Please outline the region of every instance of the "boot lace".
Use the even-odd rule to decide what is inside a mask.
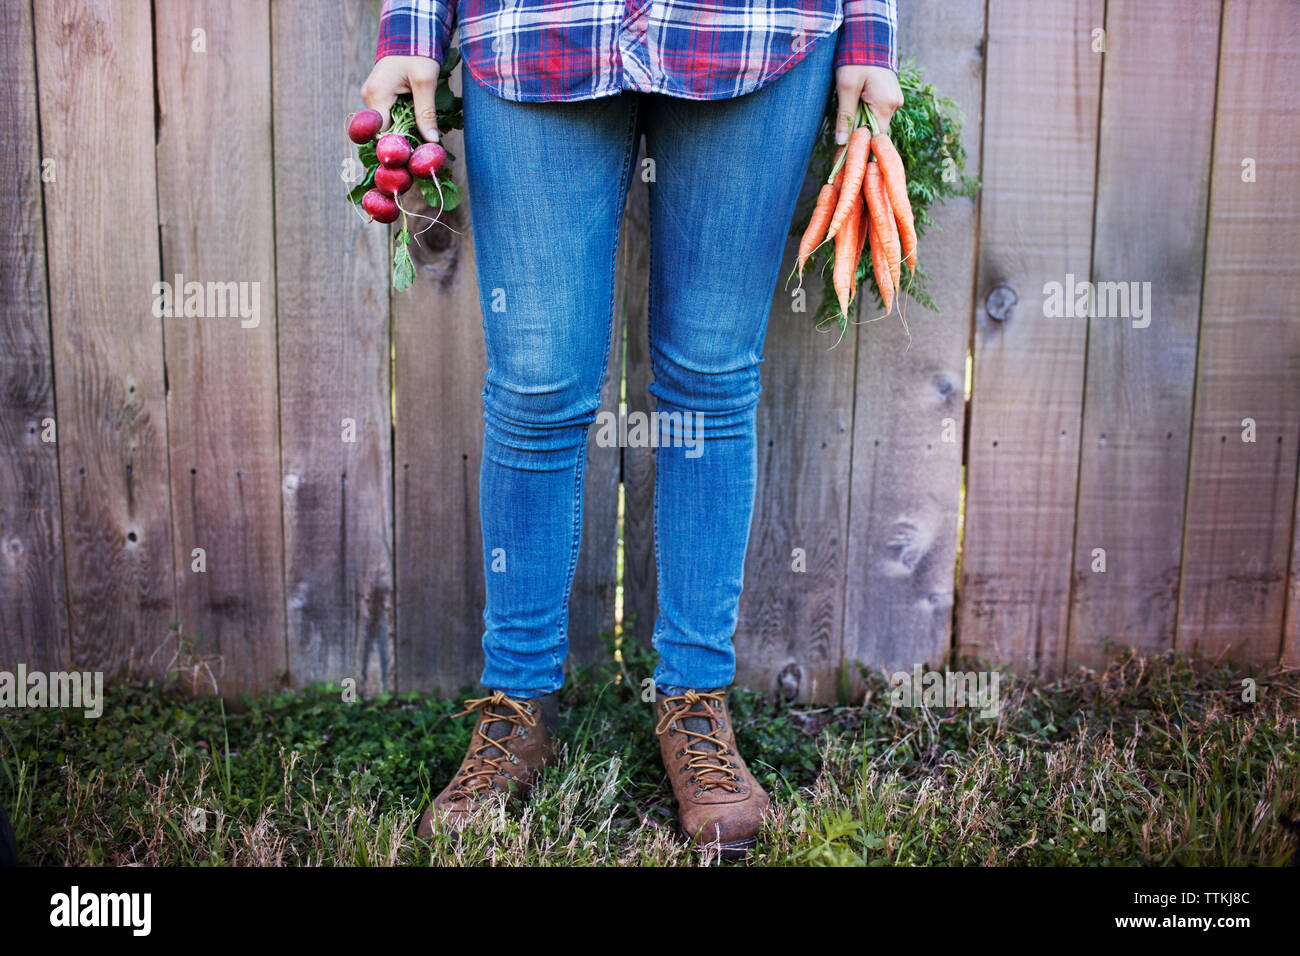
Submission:
[[[506,764],[517,762],[504,746],[507,739],[514,734],[513,730],[500,739],[494,739],[488,735],[488,729],[495,724],[503,722],[518,727],[536,727],[538,714],[530,712],[528,704],[508,697],[499,690],[488,697],[466,700],[465,709],[452,717],[459,717],[485,710],[484,717],[478,725],[471,742],[463,773],[457,779],[452,790],[468,798],[476,796],[479,792],[493,787],[493,776],[511,777]],[[499,752],[494,756],[488,754],[494,750]]]
[[[663,735],[676,720],[676,730],[689,738],[682,755],[690,757],[685,767],[691,771],[699,793],[718,787],[735,793],[740,789],[741,782],[732,763],[723,758],[730,752],[728,743],[715,736],[725,730],[725,725],[712,709],[710,702],[725,703],[724,692],[702,693],[688,689],[683,696],[664,698],[665,711],[656,727],[656,734]],[[707,718],[711,729],[707,732],[700,732],[687,728],[684,718]],[[694,705],[703,702],[703,712],[692,710]],[[714,745],[715,750],[699,749],[705,743]]]

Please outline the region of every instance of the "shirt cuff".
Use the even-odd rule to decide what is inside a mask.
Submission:
[[[384,0],[380,20],[376,60],[393,55],[422,56],[444,63],[453,27],[454,3],[449,0]]]
[[[837,68],[845,65],[886,67],[897,72],[898,64],[896,42],[896,0],[844,0],[844,19],[837,45],[834,64]]]

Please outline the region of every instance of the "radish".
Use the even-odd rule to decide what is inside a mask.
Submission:
[[[359,145],[371,141],[383,126],[383,116],[375,109],[365,109],[354,115],[348,127],[348,136],[355,143]]]
[[[385,194],[378,189],[371,189],[365,193],[362,199],[362,208],[375,220],[382,223],[393,223],[398,217],[400,211],[394,197]]]
[[[421,179],[432,179],[441,171],[446,162],[447,155],[445,149],[438,143],[424,143],[415,149],[407,164],[407,168],[414,177]]]
[[[389,133],[379,139],[376,150],[376,155],[381,165],[390,168],[404,167],[412,152],[409,142],[403,134]]]
[[[414,181],[406,168],[391,168],[382,166],[375,170],[374,179],[374,187],[389,197],[402,194],[409,190]]]

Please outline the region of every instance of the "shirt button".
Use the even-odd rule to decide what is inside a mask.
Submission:
[[[791,49],[796,53],[803,50],[805,43],[803,32],[795,32],[791,42]]]
[[[491,44],[491,48],[493,52],[500,52],[502,48],[502,42],[500,38],[495,38]]]

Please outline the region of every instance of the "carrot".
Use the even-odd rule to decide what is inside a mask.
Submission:
[[[865,206],[865,197],[864,195],[862,207],[859,211],[858,221],[856,227],[856,250],[853,262],[853,273],[851,289],[851,298],[856,297],[858,285],[857,278],[858,266],[862,257],[862,252],[867,240],[869,231],[869,218]]]
[[[895,291],[892,280],[887,256],[873,220],[869,227],[869,242],[874,274],[886,309],[886,316],[892,311],[895,295]]]
[[[838,190],[834,184],[824,184],[821,189],[807,228],[801,240],[797,258],[797,272],[801,276],[807,259],[822,241],[825,236],[838,196]]]
[[[889,198],[901,243],[902,258],[909,262],[909,267],[915,270],[917,263],[917,237],[913,213],[907,191],[906,177],[902,159],[887,133],[879,132],[871,138],[871,151],[881,166],[886,192]]]
[[[826,237],[826,231],[838,198],[844,175],[844,167],[841,166],[831,181],[822,186],[807,228],[801,239],[797,260],[797,272],[801,276],[807,259]],[[841,147],[832,168],[839,163],[847,147]]]
[[[860,192],[870,145],[870,130],[865,126],[860,126],[854,129],[849,139],[843,167],[844,178],[827,236],[834,237],[843,226],[854,206]]]
[[[884,257],[885,275],[893,290],[901,289],[900,281],[902,277],[902,253],[898,244],[898,229],[894,222],[893,207],[884,183],[884,172],[879,163],[867,163],[867,173],[862,182],[862,194],[866,196],[868,213],[871,218],[871,233],[879,243],[881,253]],[[876,271],[876,285],[880,286],[881,295],[884,295],[884,286],[880,274],[880,261],[875,259],[875,246],[872,246],[872,258]],[[885,301],[892,302],[892,293]]]
[[[845,220],[844,227],[836,237],[835,244],[835,258],[832,279],[842,314],[847,317],[853,291],[853,279],[856,272],[857,262],[855,255],[859,248],[856,231],[863,223],[862,203],[860,192],[856,191],[850,201],[850,211]]]

